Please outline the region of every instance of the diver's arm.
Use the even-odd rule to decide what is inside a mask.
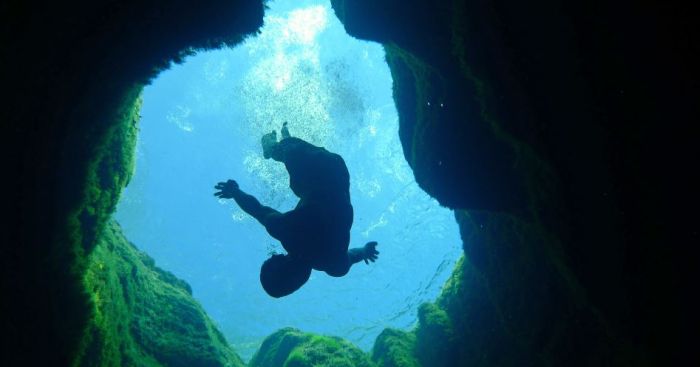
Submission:
[[[263,224],[269,216],[275,214],[280,215],[278,211],[266,206],[262,205],[255,197],[240,190],[238,183],[233,180],[228,180],[225,182],[221,182],[216,185],[215,188],[221,191],[215,193],[214,195],[220,198],[229,199],[234,199],[241,209]]]
[[[367,243],[364,247],[360,248],[355,248],[348,250],[348,257],[351,265],[359,262],[364,260],[367,265],[370,261],[375,262],[379,253],[376,249],[377,243],[376,241],[372,241]]]

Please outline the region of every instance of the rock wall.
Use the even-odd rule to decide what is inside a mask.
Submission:
[[[373,365],[368,356],[358,348],[341,338],[316,335],[311,333],[305,333],[293,328],[282,328],[266,338],[259,349],[249,363],[249,367],[373,367]]]
[[[643,2],[472,0],[434,2],[414,0],[333,0],[333,6],[351,35],[384,43],[395,83],[394,93],[400,115],[400,135],[405,155],[422,187],[444,205],[456,209],[465,242],[465,257],[438,301],[421,307],[419,328],[411,334],[388,330],[379,338],[372,359],[386,366],[493,364],[507,365],[668,364],[681,361],[691,340],[684,325],[694,309],[685,296],[691,287],[691,245],[699,241],[695,209],[699,205],[693,160],[699,156],[693,128],[698,118],[697,31],[692,13],[672,0],[657,5]],[[88,256],[104,250],[98,244],[121,190],[130,177],[140,89],[158,70],[196,50],[234,44],[261,26],[262,1],[120,1],[28,2],[12,0],[0,4],[0,74],[5,90],[1,112],[5,203],[3,207],[0,325],[7,336],[0,352],[3,365],[55,365],[105,363],[143,357],[154,363],[165,363],[156,344],[108,336],[117,326],[98,323],[99,299],[84,283],[86,274],[96,274]],[[201,336],[218,343],[214,331]],[[133,349],[116,353],[116,344]]]
[[[459,272],[466,276],[461,289],[422,309],[425,315],[441,315],[439,325],[450,325],[449,332],[421,316],[415,355],[426,365],[583,365],[658,364],[681,360],[687,341],[684,317],[691,309],[683,297],[691,269],[689,249],[682,243],[697,242],[698,232],[691,209],[698,205],[697,182],[687,167],[698,152],[690,128],[698,116],[695,44],[691,39],[696,30],[674,1],[661,6],[640,3],[543,0],[534,2],[453,0],[444,2],[408,1],[333,0],[333,6],[351,36],[384,43],[394,80],[394,93],[400,117],[400,135],[405,154],[421,187],[445,205],[456,209],[464,240],[465,259]],[[434,338],[420,338],[435,331],[455,340],[439,359],[432,349],[446,348]]]
[[[84,281],[93,309],[75,361],[75,365],[88,366],[223,366],[232,367],[244,365],[192,295],[190,286],[170,273],[157,267],[152,258],[140,251],[125,238],[116,222],[110,222],[89,257]]]
[[[197,50],[236,44],[246,35],[255,32],[262,23],[263,6],[261,1],[228,1],[210,0],[193,3],[185,0],[31,2],[9,0],[0,4],[0,41],[3,45],[0,61],[0,79],[5,87],[0,118],[3,124],[2,155],[5,172],[1,190],[10,196],[3,208],[0,270],[3,298],[0,313],[0,326],[6,335],[0,356],[4,365],[67,365],[72,363],[89,322],[93,308],[81,282],[88,265],[87,257],[94,249],[124,186],[130,177],[140,90],[160,70]]]

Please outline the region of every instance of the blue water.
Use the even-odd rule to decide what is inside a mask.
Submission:
[[[409,329],[416,323],[416,309],[422,302],[434,300],[460,254],[461,242],[452,212],[441,207],[418,187],[405,160],[398,137],[398,117],[392,98],[392,80],[381,45],[355,40],[346,34],[327,1],[271,1],[261,33],[236,48],[198,54],[160,74],[144,92],[135,176],[123,194],[116,215],[128,238],[154,258],[159,266],[192,284],[193,292],[239,354],[248,361],[264,337],[285,326],[347,338],[368,351],[379,333],[386,327]],[[282,252],[281,246],[265,232],[264,228],[240,210],[232,200],[219,200],[213,196],[215,183],[232,178],[264,204],[285,211],[292,209],[297,201],[288,186],[288,177],[283,164],[262,158],[259,142],[262,134],[278,128],[288,120],[290,133],[344,156],[351,176],[351,195],[355,212],[351,248],[373,239],[379,242],[380,257],[374,265],[356,264],[344,278],[335,278],[314,271],[309,282],[296,293],[278,300],[265,295],[258,281],[260,264],[274,251]]]

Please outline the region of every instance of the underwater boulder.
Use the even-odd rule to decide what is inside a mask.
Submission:
[[[370,367],[374,366],[367,355],[358,348],[347,341],[336,337],[322,336],[310,333],[305,333],[291,327],[281,329],[266,338],[250,362],[249,367]]]
[[[139,250],[124,237],[118,224],[111,221],[90,257],[84,281],[93,306],[92,315],[81,343],[82,352],[76,360],[76,365],[113,366],[133,365],[142,366],[244,366],[243,362],[231,348],[224,337],[206,314],[201,305],[193,298],[188,284],[156,266],[151,258]]]
[[[372,359],[378,366],[385,367],[422,367],[415,355],[415,350],[416,338],[415,333],[402,331],[400,330],[387,328],[378,336],[375,342],[372,353]]]

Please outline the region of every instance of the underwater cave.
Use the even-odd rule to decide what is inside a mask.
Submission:
[[[697,29],[694,14],[679,0],[660,3],[574,0],[490,1],[360,0],[346,1],[184,0],[33,2],[11,0],[0,3],[0,79],[3,83],[3,213],[0,254],[2,366],[356,366],[379,367],[514,366],[646,366],[687,364],[694,356],[691,293],[696,265],[698,181],[693,169],[700,150],[693,127],[699,119]],[[280,126],[286,120],[292,133],[342,154],[349,168],[355,217],[351,247],[376,238],[381,255],[375,264],[358,264],[342,279],[315,274],[305,287],[281,301],[265,296],[257,279],[261,261],[280,247],[231,202],[213,197],[213,184],[231,177],[267,204],[283,211],[294,205],[283,167],[260,158],[260,135]]]
[[[155,259],[155,264],[189,283],[195,296],[238,354],[248,362],[264,338],[290,325],[305,331],[342,337],[369,352],[378,334],[388,326],[409,331],[416,323],[418,305],[435,299],[460,255],[461,241],[454,214],[424,193],[416,183],[402,152],[398,134],[398,118],[392,97],[391,75],[380,44],[357,40],[347,35],[328,3],[320,1],[277,1],[270,3],[261,32],[235,48],[200,53],[161,73],[143,92],[134,176],[123,192],[114,216],[127,238]],[[306,285],[291,295],[277,300],[265,294],[258,280],[260,266],[270,253],[284,253],[278,242],[231,200],[216,200],[212,195],[214,183],[231,177],[262,202],[283,212],[293,209],[298,199],[289,190],[289,178],[283,164],[263,158],[259,137],[272,130],[278,130],[286,120],[292,134],[343,156],[351,174],[351,198],[355,213],[350,247],[358,247],[371,240],[379,241],[381,259],[369,266],[355,265],[346,277],[335,279],[315,270]]]

